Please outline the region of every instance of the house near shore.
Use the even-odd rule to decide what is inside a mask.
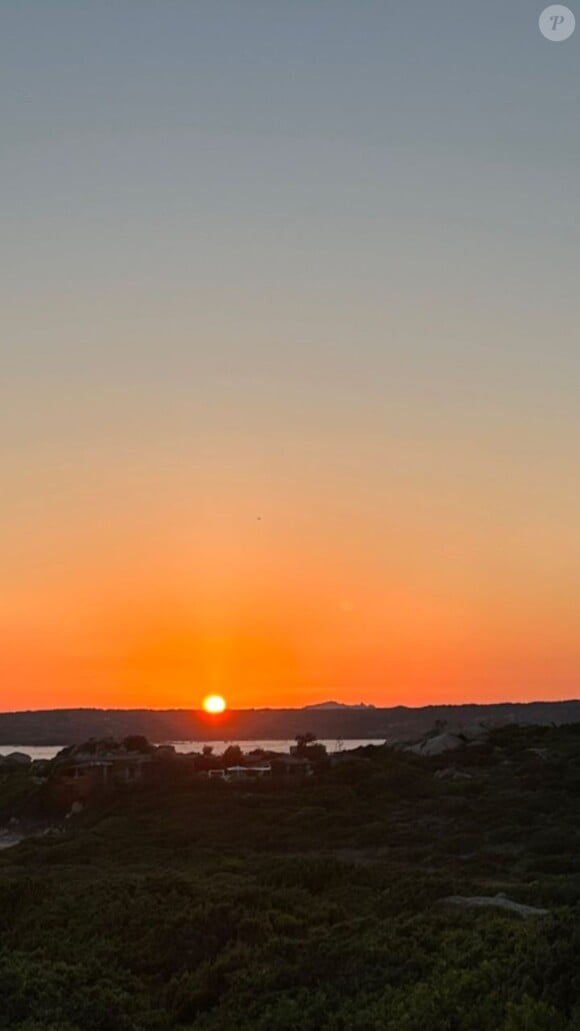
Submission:
[[[282,753],[276,753],[270,752],[266,760],[257,764],[247,765],[237,765],[229,767],[216,767],[209,769],[206,773],[208,779],[224,781],[230,783],[254,781],[267,778],[286,779],[299,779],[311,775],[313,771],[313,766],[309,760]]]
[[[132,736],[119,743],[111,739],[91,740],[83,744],[63,749],[49,764],[47,791],[56,807],[69,809],[76,802],[84,802],[95,797],[130,790],[142,785],[177,783],[189,783],[192,777],[203,776],[233,784],[247,783],[273,778],[278,780],[301,779],[312,774],[313,765],[308,758],[273,752],[228,766],[219,757],[190,756],[178,755],[173,746],[153,746],[144,738]]]
[[[256,780],[271,776],[272,770],[271,763],[248,766],[239,765],[226,768],[226,777],[228,781],[233,781]]]
[[[54,800],[61,804],[66,805],[85,800],[92,796],[132,787],[151,779],[152,765],[152,755],[124,751],[114,752],[91,755],[81,754],[66,760],[55,771],[51,779],[51,793]]]

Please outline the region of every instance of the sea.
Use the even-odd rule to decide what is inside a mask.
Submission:
[[[262,749],[266,751],[287,752],[296,743],[294,739],[278,740],[200,741],[192,740],[184,741],[162,742],[164,744],[172,744],[179,753],[201,752],[204,747],[211,746],[215,755],[221,755],[227,747],[233,744],[239,745],[244,753],[257,749]],[[52,759],[65,745],[39,746],[16,745],[0,745],[0,756],[5,756],[16,751],[27,754],[33,759]],[[384,744],[384,737],[380,739],[326,739],[320,741],[330,754],[369,745],[380,745]]]

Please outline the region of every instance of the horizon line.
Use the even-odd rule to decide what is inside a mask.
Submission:
[[[299,706],[261,706],[242,708],[227,708],[224,712],[217,714],[208,714],[203,708],[171,707],[158,708],[149,706],[143,707],[72,706],[58,706],[53,708],[39,709],[0,710],[0,716],[9,716],[63,712],[114,712],[121,713],[138,712],[161,713],[182,713],[199,714],[212,720],[225,718],[228,714],[258,712],[288,712],[334,706],[338,709],[365,709],[380,710],[405,709],[415,711],[433,708],[459,708],[476,706],[482,708],[497,706],[553,705],[580,702],[580,697],[556,698],[558,699],[535,698],[524,700],[516,700],[506,699],[501,701],[483,702],[474,701],[454,702],[434,702],[424,705],[410,705],[402,703],[383,705],[361,702],[349,703],[326,701]]]

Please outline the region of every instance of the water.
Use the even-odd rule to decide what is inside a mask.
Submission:
[[[211,746],[215,755],[221,755],[230,744],[238,744],[244,753],[257,749],[263,749],[268,751],[287,752],[296,743],[294,739],[285,740],[219,741],[185,741],[163,742],[174,745],[178,753],[201,752],[205,746]],[[33,759],[52,759],[65,745],[45,746],[0,745],[0,756],[5,756],[15,751],[26,753]],[[330,754],[342,750],[348,750],[367,745],[380,745],[384,744],[384,737],[380,739],[323,739],[320,743],[324,744]]]

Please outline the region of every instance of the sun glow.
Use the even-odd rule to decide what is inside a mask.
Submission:
[[[223,712],[226,708],[226,701],[221,695],[211,694],[204,698],[203,703],[203,709],[210,714],[218,714]]]

